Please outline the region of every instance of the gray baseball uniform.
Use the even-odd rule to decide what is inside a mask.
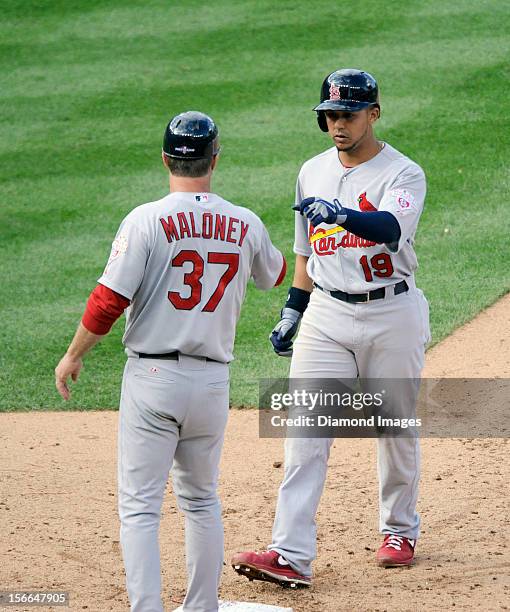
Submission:
[[[337,197],[344,207],[368,212],[374,210],[391,212],[399,222],[401,234],[398,244],[378,244],[356,237],[337,225],[320,224],[315,230],[304,217],[296,213],[295,253],[308,257],[307,272],[318,288],[313,291],[295,343],[290,374],[290,378],[419,378],[423,366],[425,345],[430,339],[428,305],[423,293],[416,287],[413,273],[417,266],[413,243],[426,192],[425,177],[420,167],[386,143],[382,150],[372,159],[353,168],[344,168],[339,160],[336,146],[304,163],[297,182],[296,203],[307,197],[321,197],[330,201]],[[311,563],[316,555],[316,535],[315,516],[325,482],[331,439],[288,438],[285,444],[285,476],[280,488],[271,549],[279,552],[301,574],[311,576]],[[419,535],[419,517],[416,511],[419,474],[419,447],[417,438],[378,438],[378,463],[381,533],[394,533],[415,540]],[[362,303],[348,303],[334,298],[328,292],[338,290],[350,293],[363,293],[386,286],[386,298]],[[416,395],[412,387],[396,399],[409,411],[414,407]],[[392,287],[405,278],[409,290],[395,295]]]
[[[170,469],[179,506],[185,515],[188,590],[182,609],[197,612],[212,612],[218,609],[217,591],[223,560],[223,531],[217,490],[218,468],[228,411],[229,371],[236,325],[248,282],[251,276],[259,289],[271,289],[284,273],[284,256],[273,246],[261,220],[251,211],[234,205],[216,195],[178,192],[135,209],[123,221],[116,236],[107,266],[99,282],[131,300],[126,316],[124,342],[128,358],[124,373],[120,404],[118,450],[118,487],[121,540],[132,612],[163,612],[158,534],[162,501]],[[175,353],[173,360],[139,356]]]

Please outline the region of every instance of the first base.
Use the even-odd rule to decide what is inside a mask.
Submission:
[[[293,612],[293,608],[285,608],[258,603],[248,602],[235,602],[221,601],[220,599],[219,606],[219,611],[232,612]],[[182,612],[183,609],[181,605],[180,607],[174,610],[174,612]]]

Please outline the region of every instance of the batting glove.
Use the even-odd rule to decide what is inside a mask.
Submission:
[[[323,199],[314,197],[310,197],[302,200],[300,204],[293,207],[293,209],[298,211],[309,219],[311,224],[315,227],[322,223],[331,224],[336,224],[340,225],[345,221],[347,216],[344,209],[338,199],[334,199],[332,203]]]
[[[288,357],[292,356],[292,339],[297,331],[302,314],[298,311],[292,308],[283,308],[281,312],[281,319],[272,331],[269,337],[275,351],[278,355]]]

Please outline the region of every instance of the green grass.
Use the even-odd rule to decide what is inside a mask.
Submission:
[[[316,104],[323,76],[341,66],[364,67],[380,81],[383,114],[377,134],[416,160],[427,172],[429,191],[417,238],[418,280],[430,302],[434,343],[510,290],[508,193],[510,185],[508,154],[509,13],[501,0],[360,1],[349,4],[305,0],[188,2],[129,1],[3,0],[0,53],[0,280],[0,410],[117,407],[122,364],[121,322],[88,359],[71,403],[63,404],[53,387],[53,368],[69,342],[88,296],[103,268],[118,222],[136,205],[165,195],[168,179],[159,164],[162,130],[171,115],[193,107],[211,114],[221,127],[223,153],[214,186],[226,198],[254,209],[265,221],[276,243],[292,258],[293,226],[290,210],[296,175],[302,162],[329,146],[328,138],[318,130],[311,108]],[[282,288],[265,294],[250,288],[238,329],[231,398],[236,406],[256,403],[258,377],[285,376],[289,361],[273,356],[267,337],[283,302],[290,277]]]

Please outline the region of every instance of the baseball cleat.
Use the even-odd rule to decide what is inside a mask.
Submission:
[[[239,574],[247,577],[250,581],[257,580],[275,583],[286,588],[292,588],[309,587],[311,584],[311,578],[302,575],[294,571],[288,562],[276,551],[265,551],[261,552],[249,552],[237,553],[232,557],[231,562],[233,569]]]
[[[379,549],[376,556],[377,563],[381,566],[387,568],[394,567],[409,566],[413,564],[414,560],[414,550],[416,541],[405,537],[394,534],[386,534],[383,543]]]

